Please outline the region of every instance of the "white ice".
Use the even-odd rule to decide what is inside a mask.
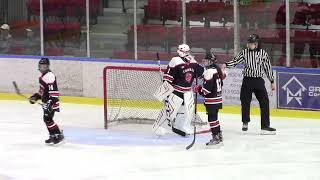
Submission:
[[[253,117],[247,135],[241,132],[240,115],[221,114],[220,119],[223,128],[224,138],[224,146],[218,149],[204,149],[204,144],[209,138],[209,134],[199,135],[194,148],[189,151],[185,151],[185,146],[191,142],[192,138],[181,138],[172,134],[161,138],[155,137],[150,130],[150,125],[123,125],[115,126],[108,130],[103,130],[103,112],[101,106],[62,104],[62,111],[58,113],[55,119],[63,127],[67,140],[66,144],[56,147],[50,147],[43,144],[44,140],[48,135],[42,120],[41,108],[36,105],[30,105],[26,102],[16,101],[0,101],[0,180],[124,180],[128,179],[133,180],[169,180],[173,179],[182,180],[208,179],[213,180],[296,180],[320,180],[320,120],[278,118],[272,118],[272,125],[278,129],[277,136],[259,136],[259,117]]]

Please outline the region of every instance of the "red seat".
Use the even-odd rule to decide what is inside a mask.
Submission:
[[[311,14],[311,12],[307,3],[299,3],[295,9],[296,11],[294,15],[294,18],[292,23],[294,24],[301,25],[305,25],[307,20],[307,16]]]
[[[64,54],[64,49],[62,48],[46,48],[45,50],[45,54],[48,56],[63,56]]]
[[[161,45],[162,46],[164,45],[165,41],[167,38],[167,31],[166,27],[159,25],[150,25],[145,33],[147,33],[148,39],[148,44],[157,46]]]
[[[208,46],[210,46],[210,43],[207,42],[207,39],[210,32],[210,28],[202,27],[194,27],[192,28],[188,28],[187,31],[187,40],[188,44],[189,44],[193,47],[199,47],[206,48]]]
[[[308,43],[314,41],[318,41],[317,38],[317,33],[313,31],[306,31],[296,30],[294,33],[293,41],[297,43]]]
[[[280,24],[285,25],[286,20],[285,5],[284,3],[272,2],[267,10],[268,12],[267,16],[266,17],[267,22],[271,24]]]
[[[182,17],[181,5],[181,1],[173,1],[169,0],[167,1],[162,1],[160,7],[160,13],[164,20],[177,20],[181,17]]]
[[[317,67],[317,61],[313,59],[294,59],[292,62],[292,66],[297,67],[311,68],[314,67],[314,68]]]
[[[138,25],[137,27],[138,45],[140,46],[144,46],[146,47],[154,45],[157,46],[161,45],[162,46],[167,38],[167,34],[166,27],[159,25]],[[128,44],[132,44],[134,39],[134,35],[133,34],[134,32],[133,25],[132,25],[128,33]]]
[[[160,6],[156,5],[150,5],[152,4],[144,6],[144,10],[146,18],[156,19],[160,19],[161,15],[160,17]]]
[[[214,21],[216,22],[220,21],[222,17],[222,13],[224,9],[225,5],[223,2],[208,2],[207,4],[206,2],[205,8],[205,12],[208,17],[210,21]]]
[[[144,9],[146,18],[149,18],[160,19],[161,15],[160,17],[160,5],[162,0],[148,0],[148,4],[143,7],[145,7]]]
[[[311,24],[318,25],[320,25],[320,3],[316,4],[311,4],[310,6],[311,20]]]
[[[113,53],[112,58],[115,59],[134,59],[134,54],[133,52],[123,51],[113,51]]]
[[[168,30],[168,41],[169,47],[174,46],[175,46],[182,43],[182,39],[183,33],[182,27],[169,27]]]
[[[39,16],[40,12],[40,0],[28,0],[26,4],[27,4],[28,11],[30,15],[35,15]]]
[[[265,3],[254,3],[251,5],[240,5],[239,9],[240,11],[240,16],[241,20],[246,22],[253,23],[261,22],[261,16],[263,16],[265,12]]]
[[[49,23],[45,23],[44,26],[44,32],[49,33],[53,33],[62,32],[64,29],[65,28],[63,23],[59,22],[47,22]]]
[[[197,1],[190,1],[190,2],[186,4],[186,12],[187,18],[188,20],[197,21],[201,21],[205,15],[204,13],[205,9],[205,3]]]
[[[212,48],[224,48],[228,47],[232,44],[233,34],[233,29],[229,30],[227,28],[221,27],[217,27],[219,28],[210,28],[210,32],[207,39],[208,39],[208,45]]]
[[[276,38],[277,36],[277,32],[279,32],[275,29],[257,29],[256,32],[256,34],[258,34],[260,38]]]
[[[112,59],[134,59],[134,54],[133,52],[125,51],[113,51]],[[141,60],[156,60],[157,56],[156,55],[157,52],[143,51],[138,51],[138,59]],[[159,52],[159,56],[160,60],[168,61],[171,60],[171,54],[164,52]]]
[[[222,14],[222,18],[223,17],[225,22],[234,22],[234,19],[233,6],[226,6],[223,10],[221,14]]]

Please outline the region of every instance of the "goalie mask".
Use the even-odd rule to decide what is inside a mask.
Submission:
[[[190,47],[186,44],[182,44],[178,46],[178,48],[177,52],[180,57],[185,57],[189,55],[190,55]]]

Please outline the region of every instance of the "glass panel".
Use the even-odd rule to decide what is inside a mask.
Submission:
[[[255,1],[240,1],[239,7],[240,21],[240,40],[241,48],[245,48],[248,36],[254,33],[260,36],[261,40],[261,47],[267,51],[269,55],[272,65],[285,65],[286,55],[286,46],[285,42],[286,34],[285,25],[286,19],[285,6],[285,2],[273,1]]]
[[[44,39],[44,47],[45,55],[50,56],[72,56],[81,57],[86,56],[86,4],[86,0],[44,0]]]
[[[183,34],[182,25],[182,2],[178,0],[149,0],[144,3],[144,8],[143,13],[138,22],[137,34],[138,38],[138,59],[147,60],[156,60],[157,58],[156,53],[159,52],[159,59],[169,61],[171,57],[176,55],[177,45],[182,44],[183,40],[182,39]]]
[[[320,66],[320,40],[319,42],[320,36],[320,3],[315,1],[310,3],[304,2],[290,2],[291,15],[290,20],[291,24],[292,38],[291,37],[292,43],[292,47],[293,55],[292,66],[297,67],[311,67],[315,68]]]
[[[92,0],[91,3],[90,13],[92,17],[97,17],[96,21],[91,23],[90,37],[90,41],[91,57],[102,58],[130,59],[134,59],[133,51],[134,53],[133,30],[134,17],[133,10],[133,0],[113,0],[103,1],[105,7],[100,13],[99,7],[102,2],[96,0]],[[137,17],[138,22],[141,21],[141,11],[139,11]],[[138,1],[137,7],[140,8],[142,2]]]
[[[230,59],[233,54],[233,44],[234,29],[233,31],[234,23],[233,4],[229,1],[220,2],[220,1],[191,1],[186,4],[187,24],[187,43],[190,45],[192,53],[196,56],[196,60],[201,61],[204,57],[206,53],[213,52],[217,57],[218,63],[223,63]]]
[[[25,55],[40,55],[40,37],[39,14],[39,0],[1,0],[0,3],[0,54]]]

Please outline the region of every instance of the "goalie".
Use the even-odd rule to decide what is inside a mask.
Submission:
[[[166,130],[171,130],[178,135],[185,136],[191,133],[191,121],[194,116],[194,101],[192,89],[192,84],[195,78],[200,78],[204,72],[204,68],[195,61],[194,57],[190,53],[190,47],[186,44],[179,45],[177,50],[178,56],[172,58],[168,65],[163,77],[164,83],[155,94],[155,97],[160,101],[164,101],[164,107],[158,116],[153,126],[153,131],[158,135],[163,135],[168,131]]]

